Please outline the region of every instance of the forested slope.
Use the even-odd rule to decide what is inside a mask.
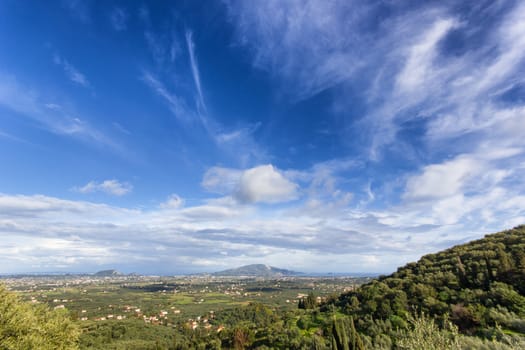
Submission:
[[[484,238],[451,248],[441,252],[424,256],[416,263],[410,263],[388,276],[383,276],[356,290],[342,295],[332,303],[341,308],[345,313],[353,315],[357,320],[356,325],[360,331],[370,334],[385,332],[387,328],[404,327],[409,314],[425,313],[440,321],[447,318],[457,325],[461,332],[467,334],[487,335],[496,327],[502,327],[506,333],[525,333],[525,226],[520,226],[510,230],[485,236]],[[326,311],[331,303],[323,306]]]

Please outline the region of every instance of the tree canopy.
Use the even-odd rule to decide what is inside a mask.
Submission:
[[[67,310],[50,310],[47,306],[40,304],[31,304],[23,301],[15,294],[7,290],[4,286],[0,284],[0,350],[26,350],[30,349],[53,350],[69,350],[78,348],[79,328],[70,319]]]

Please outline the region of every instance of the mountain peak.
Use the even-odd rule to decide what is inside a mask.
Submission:
[[[212,275],[217,276],[240,276],[263,277],[271,277],[292,276],[301,275],[301,273],[289,270],[278,268],[265,264],[251,264],[232,269],[229,269],[213,273]]]
[[[95,276],[104,277],[116,276],[120,276],[124,275],[120,272],[114,269],[109,269],[107,270],[103,270],[99,271],[94,274]]]

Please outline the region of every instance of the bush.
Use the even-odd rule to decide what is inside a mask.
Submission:
[[[410,316],[409,319],[410,329],[405,331],[401,331],[396,343],[397,349],[416,350],[422,349],[429,350],[460,350],[459,339],[458,341],[459,335],[457,327],[447,320],[444,321],[444,329],[440,329],[433,319],[426,317],[423,313],[419,316]]]

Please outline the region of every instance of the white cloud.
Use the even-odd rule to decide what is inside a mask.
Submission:
[[[0,272],[64,269],[82,271],[94,271],[102,264],[109,267],[122,266],[129,271],[163,273],[201,271],[210,267],[197,267],[192,263],[206,251],[206,260],[216,266],[260,262],[307,271],[389,271],[424,254],[507,227],[525,217],[524,195],[519,191],[520,184],[513,190],[501,187],[511,174],[489,176],[489,180],[482,179],[484,175],[463,182],[456,193],[447,197],[408,202],[379,210],[350,207],[348,200],[339,207],[330,206],[332,202],[310,197],[281,206],[255,206],[240,202],[234,197],[240,190],[250,203],[286,201],[298,195],[299,187],[288,178],[293,171],[281,172],[269,164],[245,170],[210,171],[216,178],[208,185],[216,190],[220,183],[214,180],[232,178],[231,184],[220,190],[229,191],[225,197],[189,204],[177,195],[172,195],[164,202],[146,209],[132,210],[120,207],[44,196],[0,195],[0,256],[6,263]],[[336,180],[331,198],[345,199]],[[100,188],[104,182],[85,185],[87,191]],[[307,187],[313,177],[299,181]],[[512,157],[486,161],[513,161]],[[308,174],[294,174],[295,180]],[[462,190],[476,188],[475,193]],[[499,155],[513,154],[501,151]],[[481,185],[473,185],[479,179]],[[118,186],[104,186],[113,189]]]
[[[459,155],[452,159],[435,164],[425,166],[419,174],[410,176],[407,180],[403,196],[405,200],[430,200],[465,194],[480,194],[497,186],[516,172],[511,166],[523,151],[518,148],[504,147],[500,145],[486,144],[479,147],[475,152]]]
[[[284,80],[289,92],[299,98],[306,98],[349,78],[362,63],[361,58],[356,53],[363,42],[356,33],[360,19],[367,10],[366,6],[356,6],[346,1],[266,1],[253,4],[240,1],[227,1],[230,17],[236,27],[236,37],[240,43],[249,47],[253,54],[253,66],[275,73]]]
[[[204,175],[201,184],[206,191],[222,194],[232,194],[237,186],[238,186],[239,180],[242,174],[242,170],[220,167],[213,167],[208,169]]]
[[[405,198],[410,199],[427,199],[447,197],[456,194],[462,190],[466,182],[474,176],[479,175],[483,169],[483,163],[478,160],[465,157],[459,157],[452,160],[439,164],[427,165],[423,170],[421,174],[409,178],[406,185]]]
[[[169,196],[168,200],[160,204],[161,209],[178,209],[184,206],[184,199],[182,198],[176,194],[173,194]]]
[[[519,1],[516,6],[508,13],[504,21],[496,34],[495,39],[497,45],[498,55],[484,70],[475,84],[477,85],[476,93],[479,93],[486,89],[490,89],[499,84],[517,69],[525,56],[525,27],[524,23],[525,15],[525,4]]]
[[[191,220],[200,220],[208,225],[213,227],[219,222],[230,219],[234,218],[238,218],[244,212],[233,206],[229,205],[225,205],[218,203],[212,201],[212,202],[201,205],[186,208],[180,212],[184,218]]]
[[[78,187],[74,188],[75,191],[84,194],[96,192],[102,192],[113,195],[120,196],[130,193],[134,187],[132,185],[126,182],[122,183],[114,179],[109,180],[105,180],[101,182],[91,181],[82,187]]]
[[[0,193],[0,217],[10,220],[15,217],[20,216],[29,218],[29,223],[39,218],[44,217],[67,221],[71,220],[75,221],[80,219],[89,221],[93,219],[104,220],[113,220],[120,218],[130,217],[137,213],[136,211],[120,208],[116,208],[103,204],[98,204],[81,201],[74,201],[41,195],[9,195]]]
[[[522,181],[518,179],[519,170],[512,165],[521,157],[521,150],[514,148],[505,148],[490,144],[480,146],[477,151],[469,154],[463,154],[449,160],[425,166],[420,173],[408,177],[402,197],[404,201],[396,208],[391,208],[391,212],[399,212],[399,216],[395,215],[381,221],[389,225],[415,223],[437,225],[460,225],[463,230],[467,227],[492,227],[507,217],[513,217],[521,215],[521,209],[517,209],[522,190]],[[509,200],[512,204],[513,210],[504,207]]]
[[[299,186],[286,177],[284,173],[275,168],[272,164],[267,164],[243,170],[219,167],[211,167],[205,174],[201,184],[208,191],[232,196],[243,203],[257,203],[261,202],[268,203],[286,202],[297,198]]]
[[[272,165],[268,164],[249,169],[243,172],[239,180],[239,183],[235,195],[240,201],[247,203],[255,203],[260,202],[273,203],[289,201],[298,198],[298,185],[285,178],[282,173],[275,169]]]
[[[433,61],[437,53],[437,45],[447,33],[451,29],[457,24],[453,19],[441,19],[433,23],[432,27],[424,33],[420,41],[419,41],[408,49],[408,56],[404,67],[397,77],[397,84],[400,89],[410,91],[419,87],[421,83],[428,79],[432,79],[431,75],[439,73],[433,65]]]
[[[445,61],[435,62],[431,69],[438,72],[440,76],[432,89],[424,89],[427,95],[433,99],[435,109],[441,108],[443,112],[432,115],[427,128],[427,134],[431,142],[446,140],[452,140],[466,134],[472,134],[476,136],[476,141],[497,143],[502,142],[523,145],[522,137],[517,135],[515,127],[524,114],[524,106],[507,106],[498,102],[498,95],[521,81],[522,67],[525,56],[525,28],[522,24],[522,19],[525,15],[525,7],[522,3],[517,5],[502,20],[501,25],[488,36],[485,46],[478,50],[468,52],[462,56]]]

